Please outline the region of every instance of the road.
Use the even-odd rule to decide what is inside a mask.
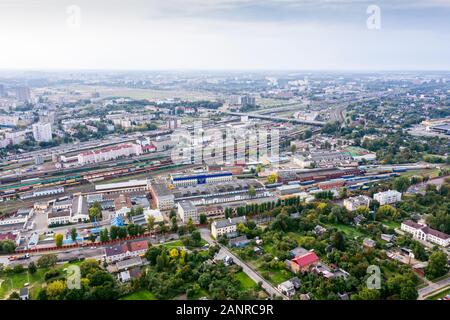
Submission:
[[[271,297],[276,296],[280,297],[285,300],[289,300],[289,298],[283,294],[275,287],[261,276],[246,263],[243,261],[224,246],[221,245],[215,241],[211,238],[209,230],[203,228],[198,230],[201,232],[202,238],[206,241],[211,245],[217,244],[220,248],[220,254],[224,256],[228,255],[232,258],[234,263],[242,267],[244,273],[245,273],[256,283],[261,283],[263,288]]]
[[[450,287],[450,273],[449,276],[446,278],[435,283],[433,283],[425,287],[418,290],[418,300],[422,300],[426,299],[426,297],[430,295],[436,291],[438,291],[447,287]]]
[[[255,118],[267,120],[272,121],[278,121],[287,122],[317,126],[324,126],[326,122],[311,120],[306,120],[291,118],[287,118],[268,116],[257,114],[250,113],[232,112],[224,112],[224,113],[235,116],[247,116],[250,118]]]

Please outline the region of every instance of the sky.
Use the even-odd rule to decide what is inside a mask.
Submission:
[[[289,70],[450,70],[450,0],[214,0],[0,0],[0,69],[53,69],[176,70]]]

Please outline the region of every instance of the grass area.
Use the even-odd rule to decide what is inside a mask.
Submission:
[[[392,221],[388,220],[384,220],[383,222],[382,220],[382,224],[389,228],[393,229],[400,228],[401,223],[399,222]]]
[[[437,300],[444,297],[445,296],[449,294],[450,294],[450,288],[445,289],[447,290],[441,291],[441,292],[430,296],[425,299],[427,300]]]
[[[364,234],[355,227],[350,225],[340,224],[326,224],[326,227],[329,228],[335,228],[342,232],[348,236],[352,238],[359,237],[363,236]]]
[[[147,290],[141,290],[127,295],[121,298],[120,300],[157,300],[154,294]]]
[[[258,266],[257,270],[260,275],[270,282],[275,285],[277,285],[285,281],[290,279],[295,276],[295,274],[286,269],[264,269]]]
[[[35,274],[29,274],[26,270],[20,273],[16,273],[6,274],[4,273],[0,275],[0,299],[7,299],[9,295],[12,291],[19,291],[27,283],[29,283],[28,287],[30,290],[30,299],[36,299],[40,289],[46,282],[44,278],[45,274],[49,269],[44,269],[38,268]],[[84,261],[77,261],[58,265],[55,267],[61,271],[71,265],[79,265]]]
[[[184,243],[180,240],[177,240],[173,241],[167,242],[163,244],[160,245],[169,249],[181,247],[184,247]]]
[[[234,275],[241,284],[241,289],[245,290],[250,289],[256,288],[257,284],[246,274],[242,271],[239,272]]]
[[[25,271],[21,273],[17,274],[10,274],[6,275],[4,273],[0,278],[1,283],[0,288],[0,299],[6,299],[12,291],[17,291],[21,289],[27,283],[29,283],[28,287],[30,288],[31,296],[37,295],[38,290],[44,282],[44,276],[48,269],[38,269],[35,274],[30,275]]]
[[[403,172],[399,175],[404,176],[410,178],[414,176],[429,176],[430,178],[434,178],[438,176],[440,170],[436,168],[432,168],[434,169],[426,169],[414,170]]]

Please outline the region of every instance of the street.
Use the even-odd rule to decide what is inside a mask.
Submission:
[[[435,283],[433,283],[425,287],[418,290],[418,300],[422,300],[426,299],[426,297],[430,295],[436,291],[443,289],[450,286],[450,274],[448,274],[449,276],[446,278],[439,281]]]
[[[221,245],[215,241],[211,238],[209,230],[203,228],[199,229],[203,239],[211,245],[217,244],[221,248],[219,252],[220,255],[227,256],[227,255],[232,258],[235,264],[242,267],[244,273],[246,273],[256,284],[261,283],[263,288],[271,297],[276,296],[280,297],[284,300],[289,300],[289,298],[283,294],[275,287],[266,280],[261,276],[246,263],[243,261],[224,246]]]

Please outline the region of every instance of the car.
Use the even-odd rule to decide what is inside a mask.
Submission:
[[[10,261],[14,261],[17,260],[17,257],[15,256],[11,256],[7,259]]]

